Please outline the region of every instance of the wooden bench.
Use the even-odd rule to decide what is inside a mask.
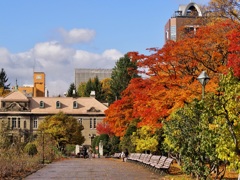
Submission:
[[[121,157],[121,153],[113,153],[115,154],[111,157],[116,158],[120,158]]]
[[[150,160],[152,156],[152,154],[148,154],[144,159],[142,162],[143,165],[146,165]]]
[[[154,158],[151,158],[149,166],[150,168],[154,169],[155,165],[157,165],[161,157],[160,155],[155,155]]]
[[[141,163],[142,163],[144,159],[148,154],[142,153],[139,159],[136,160]]]
[[[135,155],[133,159],[133,161],[138,161],[139,157],[140,159],[141,153],[135,153]]]
[[[156,170],[160,169],[164,164],[164,163],[167,158],[166,156],[161,156],[160,160],[159,161],[154,167]]]
[[[161,164],[159,160],[159,165],[156,165],[155,168],[157,170],[161,170],[159,171],[169,173],[169,169],[173,161],[173,159],[171,158],[166,158],[164,162],[163,160],[163,164],[162,162]]]
[[[155,162],[158,161],[159,161],[160,157],[159,155],[152,155],[149,161],[144,163],[145,165],[146,166],[151,167],[151,165],[150,164]]]

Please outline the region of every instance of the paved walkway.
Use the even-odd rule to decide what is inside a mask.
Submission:
[[[107,158],[93,158],[92,160],[88,159],[78,158],[71,158],[66,160],[55,162],[47,165],[43,168],[25,178],[25,180],[47,180],[51,179],[64,180],[96,180],[158,180],[163,179],[159,174],[155,173],[144,167],[130,162],[123,162],[119,159]]]

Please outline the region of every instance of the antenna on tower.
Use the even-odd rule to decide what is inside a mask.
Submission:
[[[36,61],[34,57],[33,68],[33,75],[35,71],[35,65]]]

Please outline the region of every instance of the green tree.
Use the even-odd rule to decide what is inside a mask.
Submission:
[[[174,154],[179,154],[179,157],[181,157],[183,171],[196,177],[200,179],[207,179],[211,174],[216,169],[216,177],[220,175],[225,173],[225,168],[220,172],[220,166],[224,167],[219,158],[215,149],[218,142],[219,134],[215,133],[212,129],[210,125],[214,119],[212,109],[210,109],[206,106],[206,102],[194,100],[191,104],[185,106],[184,108],[180,109],[171,115],[171,120],[165,122],[163,128],[164,126],[164,130],[165,138],[164,143],[166,150]]]
[[[79,97],[85,97],[85,95],[86,83],[82,82],[84,83],[81,83],[79,84],[77,92]]]
[[[39,126],[39,130],[46,134],[51,134],[52,137],[56,140],[58,144],[58,148],[65,148],[66,144],[77,144],[81,145],[85,140],[85,139],[82,135],[83,126],[78,122],[76,118],[67,115],[62,112],[59,112],[58,114],[50,116],[47,116],[44,120]]]
[[[133,120],[128,126],[126,130],[126,132],[122,138],[120,143],[119,146],[120,150],[123,150],[127,148],[129,151],[130,152],[136,152],[136,147],[131,141],[131,137],[133,133],[137,131],[137,126],[138,120]]]
[[[216,150],[220,159],[229,163],[229,168],[236,169],[240,172],[240,158],[239,160],[240,152],[240,94],[240,80],[234,76],[232,72],[231,72],[226,75],[222,75],[217,93],[211,96],[209,100],[209,108],[213,109],[215,114],[214,123],[213,121],[212,128],[213,130],[220,135],[216,146]]]
[[[68,90],[67,97],[74,97],[78,96],[75,85],[74,83],[71,83],[69,89]]]
[[[37,146],[33,143],[29,143],[24,147],[24,151],[27,153],[29,154],[27,155],[33,156],[37,154],[38,153],[37,148]]]
[[[126,55],[125,56],[120,58],[116,63],[115,67],[114,67],[112,72],[111,77],[110,87],[112,96],[111,98],[111,102],[113,102],[117,99],[120,99],[121,97],[121,93],[124,89],[125,90],[129,83],[132,78],[138,77],[137,72],[137,67],[136,63],[132,62],[126,53]]]
[[[8,81],[7,75],[4,69],[2,67],[0,74],[0,87],[3,87],[5,89],[9,89],[10,84],[7,84],[7,80]]]
[[[134,131],[131,137],[131,141],[136,147],[136,152],[144,152],[148,151],[153,152],[157,151],[158,141],[158,136],[156,135],[155,134],[156,129],[153,128],[149,126],[144,126],[140,128],[135,132]]]

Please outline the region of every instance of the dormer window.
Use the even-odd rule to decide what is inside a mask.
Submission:
[[[57,101],[56,104],[56,108],[59,109],[61,108],[61,104],[60,101]]]
[[[42,101],[40,101],[40,108],[44,108],[44,102]]]
[[[78,108],[78,104],[77,101],[73,101],[73,108],[76,109]]]

